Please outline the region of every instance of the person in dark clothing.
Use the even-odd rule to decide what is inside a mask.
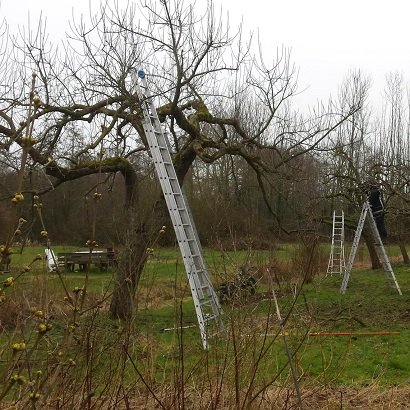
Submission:
[[[375,222],[381,238],[386,240],[387,236],[387,232],[384,219],[385,217],[385,213],[383,201],[383,195],[381,189],[375,181],[371,181],[371,182],[367,184],[367,188],[366,192],[368,196],[368,201],[370,205]]]

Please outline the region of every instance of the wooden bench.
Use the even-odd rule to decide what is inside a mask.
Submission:
[[[94,251],[91,253],[88,251],[83,251],[71,252],[59,253],[58,256],[59,263],[62,263],[67,271],[74,271],[76,265],[78,265],[80,271],[86,271],[91,264],[92,264],[98,267],[100,271],[106,271],[109,266],[113,266],[115,263],[115,255],[113,251],[109,250],[103,251]]]

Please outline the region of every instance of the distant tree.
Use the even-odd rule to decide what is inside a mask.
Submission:
[[[342,209],[346,211],[347,223],[350,228],[355,229],[357,224],[360,207],[367,198],[367,192],[362,189],[366,182],[371,179],[377,183],[383,193],[389,240],[397,241],[401,248],[404,261],[409,259],[404,245],[406,221],[408,216],[408,198],[407,189],[409,178],[408,155],[409,151],[408,136],[409,131],[408,108],[404,103],[403,82],[401,76],[394,74],[388,76],[383,109],[379,114],[372,113],[366,103],[369,81],[363,77],[360,72],[354,72],[348,77],[346,82],[341,89],[340,102],[346,102],[362,94],[363,100],[362,108],[358,111],[336,131],[332,137],[333,147],[329,152],[324,169],[326,175],[324,180],[329,189],[326,195],[331,199],[331,209]],[[371,233],[365,228],[363,235],[371,257],[372,266],[375,270],[381,266]]]
[[[359,71],[353,71],[346,78],[339,90],[338,102],[341,107],[345,104],[349,105],[354,101],[360,101],[360,109],[356,112],[332,135],[328,146],[326,163],[323,168],[324,175],[324,182],[328,189],[326,195],[330,200],[329,216],[334,209],[345,211],[345,224],[352,232],[356,229],[361,208],[363,204],[367,199],[367,193],[363,188],[365,182],[370,178],[375,178],[375,171],[374,167],[375,161],[372,150],[376,138],[371,126],[371,113],[367,102],[370,85],[370,80]],[[371,232],[366,225],[362,234],[369,252],[373,270],[381,267]]]
[[[410,172],[409,160],[410,156],[410,144],[409,140],[410,132],[410,102],[409,93],[405,87],[403,76],[398,73],[390,73],[386,78],[386,86],[384,96],[384,104],[378,125],[378,134],[377,171],[385,193],[387,217],[390,230],[390,237],[399,244],[404,262],[410,263],[409,257],[405,245],[410,237],[409,222],[410,214],[409,210],[410,200],[409,192]]]

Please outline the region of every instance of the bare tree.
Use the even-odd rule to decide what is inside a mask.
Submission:
[[[378,156],[377,171],[386,193],[386,203],[391,231],[390,236],[399,244],[402,254],[404,263],[410,263],[405,244],[409,234],[406,222],[409,217],[408,207],[409,201],[408,193],[409,179],[409,169],[408,160],[410,151],[409,136],[409,129],[410,125],[409,118],[409,95],[405,88],[403,76],[398,73],[391,73],[386,76],[386,86],[384,96],[384,106],[380,117],[378,131]]]
[[[367,198],[365,193],[361,188],[366,181],[370,179],[375,180],[379,185],[383,193],[385,210],[389,227],[389,238],[398,242],[402,251],[404,261],[409,261],[404,243],[407,234],[403,229],[408,214],[406,210],[408,201],[406,190],[408,183],[408,112],[406,107],[403,80],[401,76],[397,74],[388,75],[383,110],[379,113],[372,113],[366,105],[366,96],[370,85],[369,80],[365,79],[359,71],[350,75],[347,82],[341,88],[341,101],[348,101],[361,95],[365,98],[361,109],[356,113],[338,129],[333,141],[333,147],[327,160],[325,183],[329,184],[330,190],[327,194],[332,199],[332,208],[343,207],[348,211],[347,222],[353,230],[356,226],[360,207]],[[363,234],[370,255],[373,269],[381,267],[374,245],[374,239],[366,229]]]
[[[370,80],[359,71],[353,71],[346,78],[340,88],[338,100],[340,105],[350,104],[354,101],[360,101],[360,109],[349,118],[334,134],[331,139],[332,143],[328,145],[330,155],[327,158],[327,164],[323,169],[325,173],[325,184],[329,186],[327,195],[331,200],[331,209],[344,209],[346,213],[345,223],[353,232],[356,228],[359,214],[363,203],[367,198],[366,192],[363,188],[367,179],[375,177],[375,161],[373,149],[376,137],[371,122],[371,112],[367,102],[370,85]],[[371,258],[372,268],[377,270],[381,265],[374,244],[374,240],[371,233],[368,229],[363,229],[363,236]]]
[[[292,111],[291,100],[297,91],[297,73],[287,50],[281,49],[269,65],[259,53],[253,54],[252,36],[245,36],[240,27],[234,33],[210,0],[199,13],[193,5],[180,0],[172,3],[162,0],[145,2],[140,6],[130,2],[124,9],[107,2],[86,21],[73,22],[72,31],[63,46],[57,47],[48,41],[44,25],[40,22],[37,31],[24,33],[12,39],[13,51],[7,57],[7,69],[2,71],[0,99],[0,142],[2,147],[1,160],[11,166],[25,141],[26,125],[21,123],[26,107],[26,80],[29,71],[35,70],[38,75],[37,92],[42,102],[35,114],[36,134],[29,148],[30,167],[39,169],[51,179],[54,188],[65,182],[95,173],[122,173],[126,195],[124,203],[127,210],[126,248],[118,274],[111,309],[112,315],[124,318],[132,317],[134,295],[147,256],[146,248],[164,222],[158,215],[163,206],[156,204],[149,216],[138,214],[139,184],[136,166],[147,159],[147,145],[141,121],[140,102],[129,79],[129,71],[142,67],[147,73],[150,87],[155,94],[159,117],[169,131],[175,168],[181,184],[195,159],[211,163],[225,156],[241,157],[255,174],[259,185],[266,198],[266,174],[277,170],[294,159],[321,147],[329,136],[359,109],[357,99],[337,111],[320,110],[306,117]],[[278,155],[273,165],[260,156],[261,150],[271,150]],[[38,195],[51,188],[48,182],[43,186],[25,187]]]

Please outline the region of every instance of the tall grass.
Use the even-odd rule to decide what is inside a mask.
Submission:
[[[212,337],[210,351],[203,351],[196,325],[196,318],[182,265],[177,252],[158,250],[149,261],[141,281],[137,314],[132,322],[121,322],[109,318],[108,307],[113,272],[89,271],[88,276],[88,289],[81,307],[84,273],[46,273],[40,261],[5,290],[7,296],[1,307],[1,408],[117,409],[160,408],[211,409],[296,408],[298,403],[282,336],[285,330],[301,390],[304,405],[318,408],[353,403],[377,404],[368,394],[377,392],[381,404],[395,403],[406,391],[404,387],[389,396],[381,394],[392,383],[404,383],[410,370],[406,354],[401,348],[410,337],[404,317],[406,300],[401,300],[385,286],[383,272],[353,272],[348,293],[343,298],[338,294],[339,278],[317,276],[295,296],[303,280],[302,272],[296,275],[290,252],[288,263],[272,259],[272,253],[266,253],[264,258],[257,252],[246,259],[248,266],[257,279],[257,292],[224,305],[225,333]],[[378,330],[389,321],[389,329],[402,331],[400,335],[369,338],[351,337],[346,338],[309,336],[315,331]],[[226,261],[235,261],[238,266],[244,261],[243,254],[230,253],[216,258],[214,251],[206,256],[214,261],[215,275],[234,275],[234,269]],[[28,250],[26,255],[16,255],[11,269],[18,271],[39,249]],[[271,286],[276,290],[281,312],[286,321],[283,328],[277,318],[271,293]],[[399,267],[396,274],[405,294],[409,286],[404,268]],[[376,297],[382,304],[377,315],[372,315],[371,307]],[[298,260],[301,256],[300,248],[294,247]],[[275,276],[271,272],[275,266],[280,269]]]

